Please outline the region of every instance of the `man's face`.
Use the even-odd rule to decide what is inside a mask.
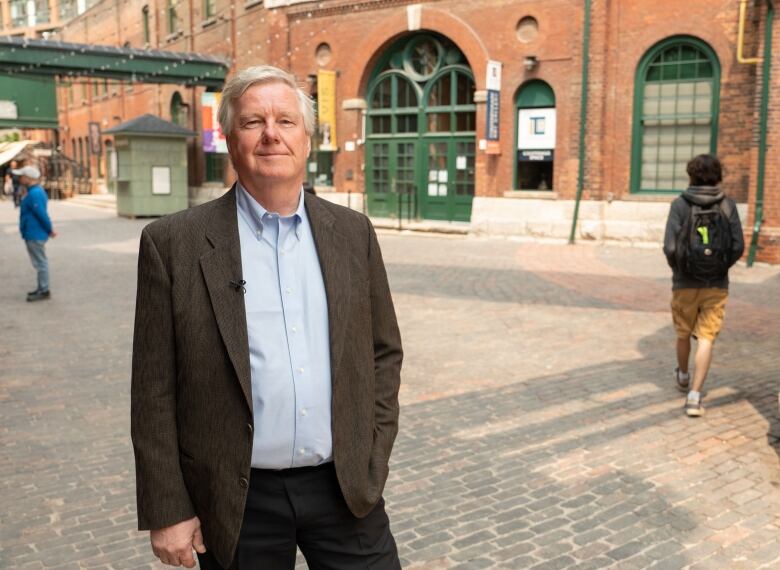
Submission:
[[[305,132],[303,118],[295,91],[286,84],[276,82],[251,86],[236,102],[234,108],[232,133],[227,137],[228,149],[234,168],[244,183],[254,180],[260,183],[274,181],[301,184],[305,176],[306,161],[310,151],[310,138]]]
[[[33,181],[28,177],[25,175],[20,175],[19,179],[19,183],[23,186],[29,188],[32,184],[33,186]]]

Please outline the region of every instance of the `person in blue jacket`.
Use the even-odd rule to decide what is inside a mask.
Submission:
[[[47,194],[39,182],[41,175],[40,170],[36,166],[28,165],[11,172],[20,177],[20,183],[27,188],[27,195],[21,200],[20,211],[20,230],[33,266],[37,271],[37,288],[27,294],[27,302],[33,302],[50,298],[49,281],[49,268],[44,246],[49,237],[54,238],[57,234],[53,229],[51,220],[47,212]]]

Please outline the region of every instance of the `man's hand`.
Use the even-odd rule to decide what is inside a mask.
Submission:
[[[52,238],[56,238],[58,234],[57,233],[57,232],[53,230],[49,233],[49,237]]]
[[[200,554],[206,552],[200,528],[200,523],[198,516],[171,526],[151,531],[150,538],[153,552],[160,559],[162,563],[178,567],[182,565],[188,568],[195,568],[195,558],[192,552],[193,547]]]

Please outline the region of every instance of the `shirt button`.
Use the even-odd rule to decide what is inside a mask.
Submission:
[[[297,333],[297,329],[298,330],[296,326],[292,326],[291,329],[291,330],[293,333]]]
[[[304,407],[304,409],[302,409],[300,413],[301,413],[301,416],[305,416],[307,415],[307,411]]]
[[[288,287],[286,288],[285,289],[285,293],[290,294],[292,291],[292,289]]]
[[[305,448],[301,448],[297,451],[299,451],[299,454],[303,455],[305,452]]]
[[[246,477],[240,477],[239,482],[240,487],[246,489],[248,486],[248,481]]]
[[[299,374],[303,374],[304,373],[304,369],[303,368],[299,368],[298,370]]]

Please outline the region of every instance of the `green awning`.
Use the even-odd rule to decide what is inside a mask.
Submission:
[[[215,56],[184,52],[178,52],[72,43],[10,36],[0,36],[0,76],[16,77],[29,75],[40,76],[57,76],[66,81],[70,78],[104,78],[132,82],[178,84],[186,86],[203,86],[220,89],[230,68],[228,62]]]

